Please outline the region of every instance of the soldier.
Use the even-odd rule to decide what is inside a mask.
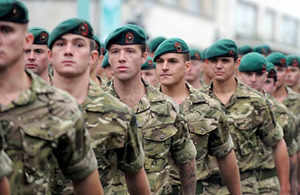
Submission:
[[[260,45],[258,46],[257,46],[253,48],[253,52],[256,52],[261,54],[265,57],[267,57],[271,52],[271,48],[267,45]]]
[[[12,172],[13,167],[12,163],[10,159],[4,151],[2,148],[0,151],[0,185],[0,194],[3,195],[8,195],[10,194],[9,185],[8,181],[6,177],[7,176]],[[2,132],[2,129],[1,130]]]
[[[299,84],[300,74],[300,60],[298,56],[293,55],[289,55],[288,57],[287,55],[287,69],[286,82],[286,86],[290,87],[292,90],[299,94],[300,92]]]
[[[9,176],[9,180],[11,188],[12,194],[50,194],[49,179],[53,160],[57,160],[60,167],[67,178],[72,180],[76,194],[103,194],[98,175],[97,166],[97,162],[93,151],[89,144],[89,135],[84,125],[83,115],[75,99],[67,93],[57,89],[53,88],[40,78],[34,74],[28,71],[24,71],[24,49],[29,48],[32,43],[34,38],[31,34],[27,32],[28,16],[28,10],[24,4],[15,0],[8,0],[0,2],[0,38],[1,42],[0,57],[0,100],[1,104],[0,111],[1,130],[7,145],[6,152],[14,164],[13,171]]]
[[[285,192],[289,193],[289,187],[288,176],[286,179],[286,169],[289,164],[284,164],[285,161],[281,161],[282,152],[286,149],[283,138],[283,133],[276,128],[273,116],[265,99],[256,91],[246,86],[236,79],[235,74],[236,69],[239,65],[241,60],[238,56],[236,43],[228,39],[223,39],[216,42],[207,49],[205,58],[208,60],[208,65],[211,70],[213,80],[211,84],[202,89],[203,91],[220,102],[224,108],[227,118],[232,138],[233,138],[240,174],[242,189],[242,193],[253,194],[259,194],[257,178],[255,170],[260,167],[260,142],[272,148],[275,158],[276,166],[279,177],[284,179],[281,185],[281,192]],[[220,185],[218,173],[216,172],[206,180],[208,184],[208,193],[213,194],[224,194],[229,192],[224,191],[224,187]]]
[[[93,81],[98,85],[100,86],[104,86],[105,84],[105,82],[103,78],[101,78],[101,76],[97,74],[97,71],[100,65],[100,68],[103,61],[104,55],[102,53],[101,43],[100,43],[99,39],[95,34],[94,38],[95,42],[95,48],[98,52],[98,56],[96,62],[90,66],[90,76]]]
[[[281,161],[288,160],[288,155],[290,158],[290,165],[291,171],[294,175],[296,173],[294,169],[296,165],[296,160],[297,146],[296,142],[294,138],[294,132],[295,128],[293,116],[284,105],[280,103],[266,92],[262,88],[267,78],[267,61],[262,55],[255,52],[247,54],[242,58],[238,74],[239,77],[243,83],[260,92],[269,102],[271,104],[270,109],[274,112],[277,124],[283,129],[285,143],[287,144],[288,152],[283,151]],[[259,170],[260,170],[258,181],[259,181],[259,190],[260,194],[279,194],[279,183],[275,168],[274,160],[271,149],[262,145],[261,160],[262,164]],[[290,173],[288,169],[286,174]],[[284,156],[286,152],[286,159]]]
[[[273,63],[267,61],[267,69],[268,75],[266,80],[263,86],[263,89],[267,92],[272,96],[273,96],[273,94],[277,87],[277,72],[275,67]]]
[[[141,77],[145,80],[151,85],[155,87],[157,87],[158,83],[159,83],[156,72],[156,63],[153,62],[153,58],[151,57],[147,57],[147,59],[145,63],[141,65]]]
[[[172,38],[166,40],[160,44],[155,53],[154,60],[157,64],[156,70],[161,84],[160,88],[161,92],[172,97],[179,106],[181,111],[184,115],[188,123],[191,137],[197,150],[196,162],[197,168],[197,189],[196,194],[203,194],[203,189],[202,180],[206,178],[210,175],[210,169],[207,163],[208,159],[208,154],[215,156],[218,162],[221,174],[231,194],[241,194],[239,173],[235,155],[233,148],[233,144],[228,127],[227,121],[220,104],[216,101],[194,88],[185,81],[186,73],[192,65],[188,46],[182,39],[176,38]],[[180,188],[180,181],[178,177],[178,172],[176,166],[171,169],[172,182],[173,189]]]
[[[155,52],[155,51],[159,45],[159,44],[163,42],[166,38],[161,36],[157,36],[159,37],[156,37],[150,40],[148,44],[149,50],[148,56],[149,55],[151,57],[153,57]]]
[[[109,82],[112,78],[114,74],[113,73],[112,69],[108,60],[108,53],[105,54],[102,64],[101,63],[101,67],[105,70],[104,71],[106,77],[106,80]]]
[[[207,49],[206,48],[203,52],[203,56],[204,60],[203,65],[204,69],[202,78],[200,78],[204,81],[202,82],[203,84],[202,88],[203,86],[204,88],[204,86],[209,84],[211,81],[212,80],[211,71],[208,66],[207,62],[208,62],[205,58],[205,54]]]
[[[92,139],[91,144],[95,152],[98,163],[98,169],[105,194],[126,194],[127,190],[119,183],[115,184],[114,180],[118,180],[117,170],[119,169],[124,172],[129,192],[132,194],[150,194],[150,190],[147,178],[143,167],[144,161],[141,144],[137,137],[138,134],[135,115],[133,114],[132,110],[115,98],[107,94],[99,87],[93,81],[89,80],[90,64],[94,64],[98,57],[93,40],[93,29],[87,21],[75,18],[64,21],[51,32],[49,43],[49,47],[51,50],[49,55],[54,67],[54,86],[65,90],[75,97],[84,110],[87,116],[87,124]]]
[[[277,87],[273,94],[274,98],[278,100],[279,102],[284,104],[295,116],[296,120],[296,124],[295,139],[297,140],[298,148],[297,154],[298,168],[298,193],[300,193],[300,168],[299,170],[300,164],[300,135],[299,131],[300,127],[300,95],[295,92],[291,89],[289,87],[285,86],[285,81],[287,73],[287,59],[285,55],[279,52],[274,52],[267,57],[267,61],[268,61],[274,64],[277,72]]]
[[[190,69],[186,72],[185,77],[186,81],[192,86],[197,89],[201,88],[202,86],[201,82],[200,81],[200,74],[204,73],[203,72],[203,67],[204,65],[202,64],[203,60],[203,56],[202,56],[200,51],[196,49],[192,49],[190,50],[191,64]]]
[[[169,173],[170,169],[169,164],[167,159],[168,155],[178,164],[180,177],[182,184],[183,194],[195,194],[196,177],[195,158],[196,152],[195,147],[190,139],[187,125],[181,114],[179,114],[179,109],[175,102],[165,95],[161,93],[147,83],[141,76],[141,64],[145,63],[147,58],[146,45],[146,34],[143,29],[135,25],[125,25],[112,32],[107,38],[105,46],[108,51],[108,58],[114,72],[114,76],[108,92],[116,97],[133,109],[137,116],[138,128],[141,132],[143,137],[142,141],[145,154],[145,168],[153,195],[154,194],[169,194],[172,192]]]
[[[48,72],[49,61],[48,58],[48,48],[47,44],[49,35],[49,33],[46,29],[39,27],[33,27],[28,30],[29,33],[33,34],[34,38],[33,44],[28,48],[25,48],[25,69],[30,70],[39,76],[48,83],[51,84],[52,82],[52,77]]]

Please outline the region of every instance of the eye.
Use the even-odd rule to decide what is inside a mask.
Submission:
[[[40,54],[44,53],[43,50],[39,49],[35,51],[35,53]]]
[[[55,46],[61,47],[65,45],[65,43],[61,41],[57,41],[55,44]]]
[[[13,32],[13,28],[12,28],[8,26],[4,26],[0,27],[0,32],[4,34],[8,34],[12,32]]]
[[[24,54],[29,54],[30,53],[30,49],[23,51],[26,53]]]

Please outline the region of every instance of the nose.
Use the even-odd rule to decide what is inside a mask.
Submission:
[[[72,44],[71,43],[67,43],[65,49],[65,56],[72,56],[73,54]]]
[[[252,74],[251,79],[252,82],[256,82],[257,80],[256,74]]]
[[[124,50],[120,50],[119,59],[120,63],[122,60],[122,62],[126,61],[125,52]]]
[[[167,61],[166,59],[163,63],[162,68],[162,70],[168,70],[169,68]]]
[[[218,60],[216,64],[216,66],[218,69],[222,68],[222,64],[221,60]]]
[[[30,51],[28,58],[28,60],[33,61],[35,60],[35,56],[34,51]]]

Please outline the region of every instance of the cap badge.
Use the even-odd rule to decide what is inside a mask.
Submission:
[[[233,56],[234,55],[234,51],[232,50],[229,51],[229,56]]]
[[[180,42],[176,42],[175,45],[176,51],[177,53],[181,53],[182,51],[182,46]]]
[[[195,53],[195,57],[197,60],[201,60],[200,54],[197,52]]]
[[[81,35],[86,36],[88,35],[88,29],[89,31],[87,23],[82,23],[79,28],[79,31]]]
[[[128,44],[132,43],[134,41],[134,37],[132,33],[128,32],[125,37],[125,43]]]
[[[292,65],[294,66],[298,66],[298,61],[295,57],[292,61]]]
[[[47,40],[48,36],[46,32],[42,32],[40,36],[40,41],[44,41],[43,42]]]

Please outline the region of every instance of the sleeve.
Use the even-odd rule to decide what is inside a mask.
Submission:
[[[128,129],[125,143],[125,147],[121,149],[118,149],[117,153],[119,162],[118,163],[119,169],[123,171],[125,173],[135,173],[137,172],[143,167],[144,163],[144,153],[142,147],[141,141],[142,137],[141,132],[138,132],[136,115],[132,112],[132,116],[129,124],[128,125]]]
[[[83,179],[92,173],[97,167],[97,162],[93,150],[90,146],[90,136],[84,122],[83,113],[82,115],[81,109],[77,109],[74,113],[71,119],[73,123],[67,122],[63,125],[69,125],[69,129],[66,134],[59,137],[56,150],[54,152],[55,155],[60,168],[66,178],[74,181]]]
[[[270,105],[267,101],[267,105],[265,107],[263,117],[263,122],[261,126],[258,130],[258,134],[261,139],[266,146],[272,147],[276,145],[283,137],[283,131],[281,127],[278,124],[275,119],[274,114],[271,110],[270,107]]]
[[[220,157],[224,156],[230,152],[233,149],[234,145],[233,141],[230,134],[230,131],[226,116],[223,112],[224,111],[218,110],[216,109],[214,113],[216,114],[216,119],[218,124],[218,128],[211,132],[209,136],[208,144],[208,148],[209,154],[213,156]]]
[[[174,161],[179,164],[185,164],[189,162],[196,157],[196,150],[195,146],[192,141],[189,134],[189,128],[187,123],[183,116],[183,115],[178,113],[178,114],[175,121],[175,126],[178,130],[174,136],[173,135],[171,146],[171,155]]]

